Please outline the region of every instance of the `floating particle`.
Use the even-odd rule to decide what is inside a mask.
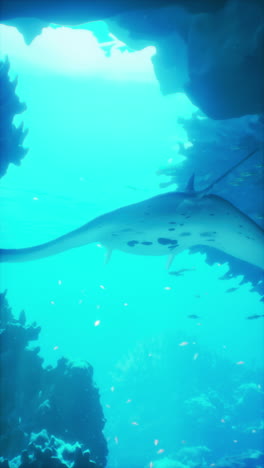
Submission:
[[[255,433],[257,432],[256,429],[251,429],[253,430],[250,432]]]
[[[197,359],[199,355],[199,353],[195,353],[193,357],[193,360],[197,360]]]
[[[111,405],[107,404],[104,406],[109,409],[111,408]]]
[[[62,285],[62,280],[58,280],[58,285]]]
[[[149,468],[154,468],[154,463],[151,461],[149,464]]]
[[[182,444],[186,444],[186,440],[182,440],[181,442]]]
[[[95,328],[96,327],[100,325],[100,320],[96,320],[94,323]]]
[[[238,440],[233,440],[233,443],[238,443]]]
[[[165,450],[163,449],[159,449],[157,452],[157,454],[161,454],[165,452]]]
[[[100,248],[104,247],[99,243],[98,243],[95,245],[99,248]]]
[[[110,391],[113,392],[115,391],[115,387],[113,385],[111,388],[110,386]]]
[[[104,290],[105,288],[105,286],[104,285],[100,285],[100,288]]]
[[[31,198],[35,201],[38,201],[39,199],[39,198],[35,196],[36,197]]]
[[[131,398],[130,400],[129,398],[126,402],[127,404],[132,402]]]
[[[128,307],[128,303],[127,303],[122,304],[126,307],[127,305]]]
[[[172,288],[168,286],[164,287],[164,290],[171,290]]]
[[[96,309],[100,309],[102,307],[100,305],[96,305]]]
[[[78,302],[79,305],[83,303],[83,300],[81,298]]]
[[[185,346],[189,344],[187,341],[184,341],[180,343],[179,346]]]
[[[242,365],[246,363],[243,361],[239,361],[235,363],[237,364],[235,365]]]
[[[139,426],[139,423],[135,421],[131,422],[131,424],[135,426]]]
[[[222,418],[220,421],[221,423],[225,423],[226,422],[225,419]]]
[[[154,440],[154,444],[156,447],[159,443],[159,440],[157,439]]]
[[[115,435],[114,440],[117,445],[119,442],[119,440],[117,436],[116,437]]]
[[[50,301],[51,306],[52,305],[55,305],[55,301],[51,300],[53,301]]]
[[[54,346],[53,350],[55,351],[59,349],[59,346]]]

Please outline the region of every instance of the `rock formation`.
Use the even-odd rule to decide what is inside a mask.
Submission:
[[[224,119],[237,117],[249,114],[260,114],[264,112],[264,4],[262,0],[253,0],[249,2],[240,0],[171,0],[111,1],[101,0],[96,2],[88,1],[63,2],[59,0],[51,1],[37,1],[29,0],[22,3],[13,0],[3,3],[0,14],[0,21],[7,24],[12,24],[18,27],[28,42],[41,32],[42,28],[52,23],[68,25],[84,24],[90,21],[110,19],[109,23],[111,31],[132,48],[140,49],[144,45],[154,45],[158,52],[153,58],[154,69],[163,94],[184,91],[197,106],[210,117],[216,119]]]
[[[11,82],[8,75],[10,65],[8,59],[4,61],[0,61],[0,177],[6,174],[9,164],[20,165],[21,161],[29,150],[23,147],[23,142],[28,130],[23,130],[23,124],[16,128],[13,122],[14,116],[25,111],[26,105],[20,102],[15,92],[17,83],[17,80]]]
[[[89,468],[88,455],[81,454],[89,450],[98,467],[103,468],[106,464],[107,448],[105,439],[102,433],[105,421],[100,403],[99,393],[93,382],[93,370],[90,364],[86,362],[76,363],[63,358],[59,360],[56,367],[43,367],[43,360],[39,355],[40,347],[33,347],[31,342],[37,340],[41,329],[35,322],[29,326],[26,322],[25,311],[21,312],[19,320],[15,319],[4,294],[0,294],[0,350],[1,354],[0,369],[1,378],[0,395],[1,410],[0,423],[1,434],[0,441],[0,455],[6,459],[11,460],[23,451],[21,462],[21,468],[30,467],[30,461],[54,458],[58,458],[61,462],[66,463],[71,459],[73,463],[78,459],[78,464],[69,466],[77,468]],[[41,462],[32,466],[42,468],[63,466]]]

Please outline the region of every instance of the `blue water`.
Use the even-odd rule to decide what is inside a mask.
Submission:
[[[263,305],[257,292],[250,292],[251,284],[246,282],[230,295],[225,290],[239,285],[241,277],[225,280],[219,280],[228,269],[228,264],[207,265],[204,254],[181,253],[175,260],[174,269],[193,269],[178,277],[170,276],[165,268],[166,258],[144,257],[114,252],[109,264],[104,266],[104,252],[100,244],[92,244],[57,256],[30,263],[1,265],[1,290],[8,289],[8,299],[16,316],[25,308],[28,321],[36,321],[41,325],[40,346],[45,362],[54,364],[62,355],[75,360],[87,360],[93,365],[95,381],[100,390],[102,406],[107,420],[105,431],[109,449],[108,468],[138,467],[177,468],[176,457],[184,464],[208,456],[212,463],[223,454],[240,454],[247,448],[260,449],[260,404],[256,397],[262,393],[261,373],[263,352],[263,327],[259,320],[245,320],[250,313],[263,314]],[[10,77],[18,76],[17,93],[21,101],[27,103],[27,110],[15,120],[16,124],[22,122],[29,131],[24,144],[30,150],[20,167],[10,166],[7,175],[1,180],[2,216],[1,248],[26,247],[48,241],[82,225],[94,217],[120,207],[162,193],[156,171],[169,162],[177,163],[176,144],[178,140],[189,141],[185,131],[177,122],[178,117],[190,117],[195,108],[184,95],[162,96],[149,59],[155,51],[152,47],[133,53],[109,35],[104,23],[97,23],[85,30],[65,28],[48,28],[27,47],[14,27],[1,26],[2,55],[8,54],[11,66]],[[223,436],[225,440],[225,448],[218,442]],[[189,319],[190,314],[199,315],[198,319]],[[255,417],[251,420],[247,413],[253,411]],[[245,402],[245,394],[254,395]]]

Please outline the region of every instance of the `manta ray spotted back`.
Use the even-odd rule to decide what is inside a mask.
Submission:
[[[0,249],[0,262],[23,262],[39,259],[57,254],[67,250],[95,242],[99,242],[107,248],[107,260],[114,249],[138,255],[148,255],[153,256],[168,255],[168,268],[176,254],[197,245],[209,245],[232,256],[264,269],[264,231],[254,221],[228,201],[218,196],[208,193],[214,185],[256,152],[254,151],[247,156],[212,183],[209,187],[199,192],[194,191],[192,176],[185,192],[171,192],[153,197],[144,201],[123,207],[105,214],[94,219],[83,226],[49,242],[32,247],[19,249]]]

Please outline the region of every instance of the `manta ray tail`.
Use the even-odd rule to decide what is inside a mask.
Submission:
[[[237,163],[226,171],[226,172],[212,182],[209,186],[202,190],[197,193],[198,197],[202,197],[201,198],[209,193],[213,187],[215,185],[219,182],[234,170],[239,166],[245,161],[254,155],[257,151],[256,149],[252,151]]]
[[[49,242],[38,245],[33,247],[17,249],[0,249],[0,262],[14,262],[16,263],[36,260],[55,255],[70,249],[78,247],[97,241],[93,228],[89,229],[88,225],[86,225],[81,228],[74,230],[67,234],[57,238]]]

